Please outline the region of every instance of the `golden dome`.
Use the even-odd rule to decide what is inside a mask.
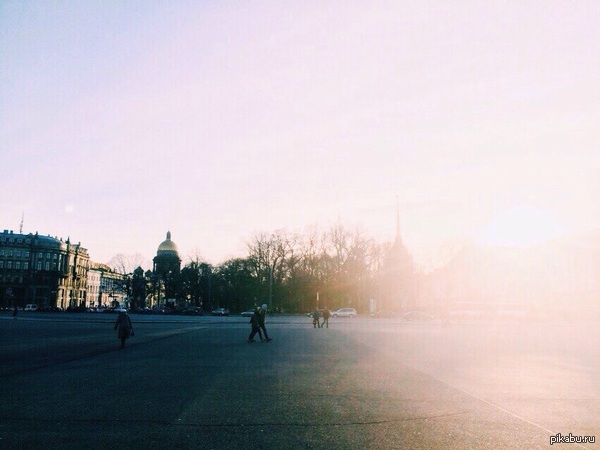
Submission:
[[[171,239],[171,234],[169,230],[167,233],[166,240],[162,242],[159,246],[157,251],[157,255],[163,255],[168,254],[178,256],[178,250],[177,246]]]

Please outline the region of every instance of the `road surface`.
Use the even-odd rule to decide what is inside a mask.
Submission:
[[[0,449],[80,449],[84,448],[171,449],[447,449],[550,448],[550,440],[594,438],[595,443],[555,443],[560,448],[600,448],[600,330],[595,322],[525,324],[509,322],[491,322],[444,326],[439,322],[413,323],[390,319],[330,319],[330,329],[314,329],[308,317],[280,316],[266,320],[273,342],[248,344],[249,319],[240,317],[164,317],[131,315],[136,333],[121,350],[112,326],[115,317],[107,314],[23,313],[14,321],[9,313],[0,315],[1,360]]]

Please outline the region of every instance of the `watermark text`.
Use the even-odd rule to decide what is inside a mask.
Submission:
[[[550,445],[564,443],[595,443],[595,436],[577,436],[570,433],[567,435],[563,435],[559,433],[553,436],[550,436]]]

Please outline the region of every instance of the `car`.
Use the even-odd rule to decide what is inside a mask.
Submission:
[[[204,313],[201,307],[192,307],[190,308],[182,309],[181,314],[186,315],[198,316],[202,316]]]
[[[379,310],[374,312],[373,311],[370,315],[374,318],[394,318],[399,316],[399,314],[397,311],[389,310]]]
[[[241,314],[241,316],[246,317],[250,317],[254,314],[255,310],[256,309],[251,309],[249,310],[243,311]]]
[[[37,311],[38,307],[38,305],[36,304],[27,304],[25,307],[24,311]]]
[[[228,309],[227,308],[219,307],[221,308],[217,308],[211,312],[212,315],[219,316],[229,316],[230,313]]]
[[[431,321],[434,319],[431,315],[424,313],[420,311],[410,311],[401,315],[401,316],[404,320],[411,321]]]
[[[335,318],[338,317],[347,317],[352,318],[357,316],[357,311],[353,308],[342,308],[335,311],[332,311],[331,316]]]

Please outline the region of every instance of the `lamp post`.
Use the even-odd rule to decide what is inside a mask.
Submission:
[[[207,266],[208,272],[208,304],[211,305],[212,305],[211,298],[211,284],[212,274],[212,270],[210,265]]]
[[[272,314],[273,312],[272,299],[273,279],[273,268],[274,267],[270,266],[269,289],[269,308],[271,311]]]

